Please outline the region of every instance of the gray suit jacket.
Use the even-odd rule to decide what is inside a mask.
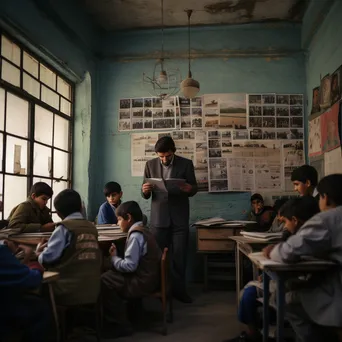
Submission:
[[[185,179],[192,187],[192,191],[188,194],[183,192],[178,189],[171,189],[168,193],[152,192],[151,214],[150,223],[152,227],[163,227],[167,228],[171,225],[189,227],[189,197],[194,196],[197,192],[197,184],[195,176],[193,164],[191,160],[175,155],[173,162],[172,170],[170,178],[176,178]],[[159,158],[154,158],[146,163],[144,174],[144,184],[147,178],[162,178],[162,166]],[[148,197],[142,193],[143,198],[147,199],[151,197],[151,193]]]
[[[342,218],[342,205],[336,208],[318,214],[304,224],[295,235],[291,236],[287,241],[277,245],[272,251],[270,255],[271,259],[279,262],[292,263],[300,261],[301,257],[308,256],[335,261],[339,266],[335,269],[320,273],[314,274],[305,288],[298,293],[303,307],[313,322],[320,325],[342,327]]]

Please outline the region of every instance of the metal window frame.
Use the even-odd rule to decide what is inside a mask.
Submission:
[[[27,178],[27,193],[28,195],[34,178],[44,179],[53,186],[54,182],[58,182],[63,179],[54,177],[54,154],[55,150],[63,152],[68,154],[68,163],[67,178],[62,180],[67,182],[67,187],[72,187],[73,171],[73,167],[72,163],[73,157],[74,112],[75,96],[75,83],[65,78],[61,73],[39,56],[34,53],[28,48],[4,30],[0,28],[0,37],[5,36],[8,40],[17,45],[20,49],[20,66],[19,66],[2,56],[1,45],[2,45],[0,40],[0,88],[3,88],[5,93],[4,106],[4,129],[0,131],[3,136],[3,143],[2,170],[0,173],[3,176],[2,183],[3,190],[2,197],[3,204],[5,204],[5,189],[6,185],[5,179],[7,175]],[[6,131],[7,117],[7,94],[10,93],[27,101],[29,105],[28,112],[28,136],[27,138],[10,133]],[[27,141],[27,173],[24,175],[11,173],[6,171],[7,136],[21,139]],[[53,116],[52,129],[52,140],[51,145],[35,140],[35,109],[37,105],[51,112]],[[51,149],[51,172],[50,177],[34,174],[34,168],[33,164],[34,158],[34,147],[36,143]],[[55,146],[55,121],[56,115],[69,121],[68,144],[68,151]],[[20,87],[17,87],[7,82],[2,79],[2,61],[4,60],[20,70]],[[43,83],[40,79],[40,64],[42,64],[56,74],[56,90]],[[39,99],[30,94],[23,89],[23,83],[24,74],[27,74],[39,83]],[[43,86],[56,93],[59,97],[59,108],[57,109],[40,100]],[[33,75],[24,68],[24,51],[38,61],[38,78]],[[70,99],[66,98],[63,94],[58,93],[58,76],[70,86]],[[61,110],[61,100],[62,98],[70,103],[70,115],[64,114]],[[1,219],[7,219],[4,216],[4,205],[2,204]]]

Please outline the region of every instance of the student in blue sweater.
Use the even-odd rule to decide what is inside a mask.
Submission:
[[[49,324],[50,316],[50,312],[48,304],[45,300],[37,295],[27,293],[27,291],[38,288],[42,282],[42,276],[43,270],[37,262],[33,263],[28,263],[32,254],[32,249],[22,246],[17,247],[12,241],[0,241],[0,301],[1,305],[0,316],[0,337],[3,338],[17,331],[24,331],[24,336],[23,340],[29,342],[41,342],[46,341],[45,333]],[[21,264],[14,254],[19,250],[23,250],[25,254],[24,262]]]
[[[120,184],[116,182],[110,182],[105,185],[104,190],[104,194],[106,197],[107,201],[100,206],[97,218],[97,224],[117,224],[117,218],[115,212],[116,208],[121,204],[121,198],[123,194]]]

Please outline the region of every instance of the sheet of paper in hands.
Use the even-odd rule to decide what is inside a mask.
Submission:
[[[146,183],[148,183],[152,184],[153,188],[152,192],[167,192],[167,190],[164,183],[163,179],[159,178],[147,178],[146,181]]]
[[[169,178],[165,180],[166,187],[168,190],[173,189],[177,189],[179,190],[181,186],[185,184],[186,182],[186,180],[185,179]]]

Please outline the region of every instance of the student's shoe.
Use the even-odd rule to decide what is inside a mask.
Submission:
[[[175,299],[183,303],[190,304],[193,302],[192,298],[186,293],[174,293],[173,296]]]
[[[260,342],[262,341],[259,335],[254,337],[250,336],[244,332],[242,332],[241,335],[235,338],[226,340],[222,342]]]
[[[122,337],[131,336],[133,333],[134,332],[132,327],[130,326],[122,326],[113,324],[111,325],[105,325],[105,326],[102,331],[101,336],[102,338],[107,339],[113,339]]]

